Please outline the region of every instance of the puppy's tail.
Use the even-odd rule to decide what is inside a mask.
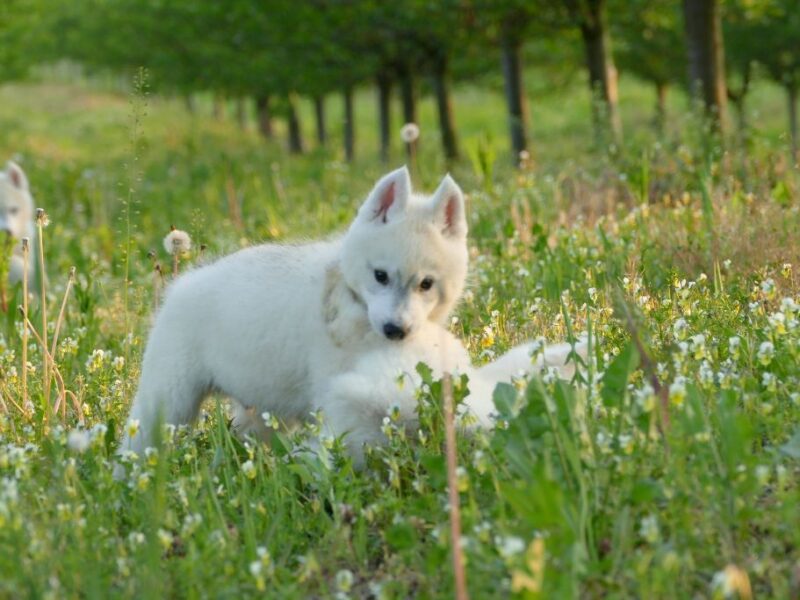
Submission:
[[[586,336],[582,336],[574,344],[567,342],[546,346],[534,361],[531,356],[541,348],[541,342],[529,342],[514,348],[496,360],[479,369],[481,377],[496,382],[509,382],[513,376],[524,376],[544,366],[557,368],[561,379],[570,379],[574,376],[577,357],[585,361],[588,354],[588,340]]]

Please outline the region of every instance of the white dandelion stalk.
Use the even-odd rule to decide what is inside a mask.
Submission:
[[[25,322],[23,323],[21,361],[22,361],[21,377],[22,395],[22,405],[27,411],[27,367],[28,333],[27,321],[28,309],[28,281],[29,259],[30,245],[29,238],[22,238],[23,268],[22,280],[23,284],[23,311]]]
[[[47,316],[46,285],[43,231],[46,220],[45,211],[41,208],[37,208],[36,213],[36,221],[38,238],[39,270],[39,276],[41,288],[41,293],[40,300],[42,319],[42,338],[45,344],[47,343],[47,327],[48,323]],[[43,380],[44,405],[48,407],[48,413],[49,411],[50,381],[49,368],[49,361],[45,357],[42,374]]]
[[[181,255],[189,252],[191,248],[191,238],[187,232],[179,230],[172,226],[170,231],[164,239],[164,246],[166,251],[172,255],[173,271],[173,276],[177,276],[180,259]]]
[[[416,169],[416,161],[417,141],[420,135],[420,129],[418,125],[414,123],[406,123],[401,129],[400,134],[401,138],[406,145],[407,155],[413,171]]]
[[[455,412],[452,377],[450,373],[445,373],[442,381],[445,427],[445,437],[448,487],[450,511],[451,540],[454,576],[456,587],[456,600],[468,600],[463,551],[461,544],[461,530],[460,503],[457,476],[457,454],[455,424]]]

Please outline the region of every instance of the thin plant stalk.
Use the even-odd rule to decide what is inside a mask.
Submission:
[[[43,232],[45,213],[43,209],[38,208],[36,212],[36,219],[38,239],[39,267],[39,276],[41,287],[41,293],[40,300],[42,319],[42,338],[44,343],[47,343],[48,322],[47,315],[46,288],[45,266]],[[45,357],[43,368],[43,385],[44,403],[49,406],[50,389],[49,360]]]
[[[23,270],[22,280],[23,284],[23,312],[25,320],[23,324],[21,360],[22,362],[21,380],[22,388],[22,406],[27,409],[28,392],[27,391],[27,367],[28,333],[27,319],[28,309],[28,283],[29,255],[30,247],[29,238],[22,238]]]
[[[457,600],[468,600],[463,552],[461,545],[461,529],[460,506],[457,477],[457,455],[454,411],[453,384],[451,374],[445,373],[442,382],[445,424],[445,437],[448,487],[450,511],[451,540],[454,576]]]
[[[55,358],[56,354],[57,346],[61,326],[65,317],[66,308],[71,289],[74,282],[76,272],[76,268],[73,266],[70,270],[69,275],[56,324],[51,345],[50,355]]]
[[[56,380],[57,386],[59,389],[59,399],[56,405],[56,411],[62,404],[62,400],[65,404],[68,395],[74,396],[67,390],[62,376],[57,366],[53,360],[45,343],[26,316],[24,316],[25,325],[30,328],[35,339],[42,349],[45,359],[52,361],[53,369],[52,373]],[[75,400],[75,407],[79,420],[83,423],[83,417],[79,406]]]

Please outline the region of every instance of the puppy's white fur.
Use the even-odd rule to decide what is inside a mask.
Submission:
[[[27,177],[21,167],[13,161],[9,161],[4,171],[0,171],[0,235],[8,235],[16,240],[10,263],[9,274],[9,282],[13,284],[22,280],[24,269],[24,262],[22,252],[22,238],[29,238],[33,244],[34,232],[33,217],[34,207]],[[33,279],[35,260],[30,256],[28,271],[29,278]]]
[[[344,441],[357,466],[363,463],[363,445],[378,445],[386,441],[381,428],[383,420],[395,408],[399,411],[400,421],[412,427],[416,420],[416,392],[422,381],[415,368],[421,361],[431,368],[434,378],[441,378],[444,373],[467,374],[469,392],[464,401],[465,408],[476,419],[478,427],[491,427],[495,408],[492,395],[498,383],[511,381],[512,377],[526,375],[537,369],[547,366],[556,368],[563,379],[573,377],[575,366],[568,358],[574,347],[568,343],[549,346],[532,358],[537,342],[517,346],[495,361],[479,368],[472,366],[469,356],[461,341],[441,326],[430,324],[406,344],[389,346],[362,355],[350,370],[331,378],[316,401],[316,406],[323,411],[325,433],[336,437],[345,434]],[[584,339],[575,344],[575,352],[585,357],[587,347]]]
[[[248,412],[260,415],[266,410],[285,422],[307,418],[331,377],[349,371],[359,357],[386,347],[405,344],[429,324],[443,324],[462,293],[467,271],[466,223],[462,191],[448,175],[431,197],[412,194],[409,173],[404,167],[381,178],[364,203],[347,233],[340,238],[303,245],[264,245],[237,252],[214,263],[189,271],[172,283],[152,329],[143,358],[142,375],[129,417],[140,422],[139,434],[124,438],[120,449],[140,452],[154,441],[153,432],[160,418],[171,425],[192,422],[205,395],[218,390],[238,403],[235,424],[248,428]],[[386,339],[387,323],[406,334],[403,341]],[[423,290],[421,283],[426,277],[432,281],[431,289]],[[377,281],[376,270],[386,274],[386,282]]]

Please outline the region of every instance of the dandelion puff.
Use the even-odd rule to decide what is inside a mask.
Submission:
[[[173,228],[165,237],[163,241],[165,250],[172,255],[179,255],[187,253],[191,248],[191,238],[187,232]]]
[[[404,143],[410,144],[414,142],[419,138],[420,134],[420,129],[418,125],[414,123],[407,123],[400,129],[400,136]]]

